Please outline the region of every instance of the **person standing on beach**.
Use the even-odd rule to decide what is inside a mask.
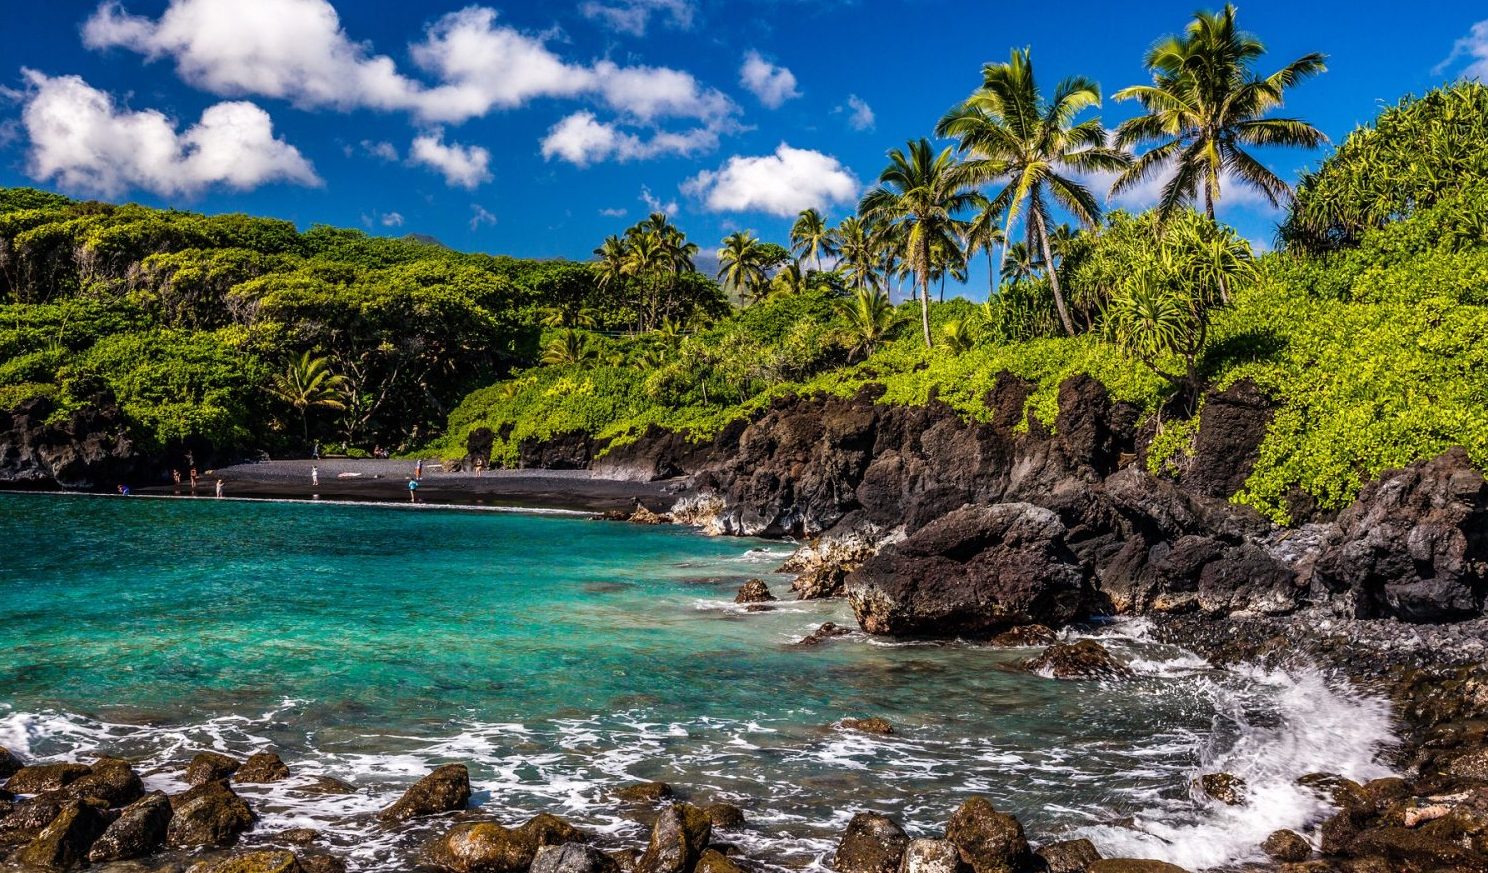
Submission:
[[[414,476],[415,481],[421,480],[423,472],[423,463],[422,459],[419,459],[416,464]]]
[[[173,485],[173,493],[179,494],[179,490],[182,483],[182,477],[179,468],[173,468],[171,472]]]
[[[314,487],[318,486],[318,467],[313,465],[311,469],[311,478],[312,486]]]
[[[224,484],[222,479],[217,479],[215,485],[215,496],[218,498],[223,498]]]
[[[407,488],[408,488],[411,503],[416,503],[416,493],[419,486],[418,479],[414,478],[408,480]]]
[[[190,487],[193,494],[196,492],[199,475],[196,466],[192,465],[189,472]]]

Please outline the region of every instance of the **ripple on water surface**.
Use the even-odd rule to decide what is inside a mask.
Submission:
[[[1152,644],[1138,622],[1113,626],[1106,641],[1139,675],[1129,684],[1059,683],[1016,670],[1028,652],[956,645],[882,645],[857,635],[805,649],[790,645],[822,621],[852,622],[841,603],[783,603],[754,614],[732,606],[732,591],[749,576],[764,576],[781,595],[788,581],[769,574],[789,546],[551,516],[275,503],[0,496],[0,538],[29,546],[0,568],[0,743],[42,758],[106,751],[137,758],[149,784],[172,791],[179,765],[205,747],[240,754],[271,746],[291,764],[296,780],[244,789],[261,813],[260,834],[302,826],[323,828],[364,870],[408,860],[437,823],[386,834],[368,816],[437,762],[467,762],[483,810],[508,823],[547,809],[615,837],[641,840],[644,825],[608,799],[614,786],[661,778],[695,801],[732,801],[747,809],[751,825],[732,839],[758,860],[793,868],[826,859],[848,817],[864,809],[887,812],[916,834],[936,834],[960,800],[979,792],[1022,819],[1037,839],[1087,835],[1109,854],[1163,858],[1197,869],[1251,857],[1270,830],[1316,822],[1325,809],[1291,781],[1319,769],[1364,779],[1382,773],[1373,758],[1390,733],[1384,705],[1342,692],[1314,673],[1217,672],[1189,654]],[[1195,774],[1223,769],[1247,779],[1252,803],[1235,809],[1201,802],[1187,788]],[[347,797],[307,796],[295,788],[312,775],[336,776],[361,789]],[[897,734],[878,738],[831,728],[842,717],[887,717]]]

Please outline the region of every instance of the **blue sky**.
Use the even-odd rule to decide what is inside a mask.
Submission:
[[[582,0],[554,3],[413,3],[376,0],[62,0],[50,3],[7,3],[0,43],[0,183],[211,212],[240,211],[391,234],[426,233],[456,248],[537,257],[586,257],[598,242],[660,206],[705,249],[741,227],[783,242],[792,210],[813,204],[838,219],[882,168],[887,149],[929,133],[938,117],[977,84],[980,66],[1027,44],[1046,90],[1069,73],[1096,78],[1106,93],[1145,80],[1140,57],[1154,39],[1183,27],[1196,1],[1126,2],[1016,2],[729,0]],[[1296,89],[1283,112],[1310,120],[1336,141],[1403,94],[1488,69],[1488,5],[1423,0],[1408,7],[1380,0],[1251,0],[1239,3],[1241,24],[1267,41],[1265,72],[1309,50],[1327,53],[1330,72]],[[1237,194],[1223,216],[1255,240],[1270,240],[1276,216],[1254,198]],[[1289,180],[1319,156],[1275,150],[1262,159]],[[1111,126],[1134,113],[1134,106],[1107,101],[1101,115]],[[976,271],[969,294],[985,286],[985,273]]]

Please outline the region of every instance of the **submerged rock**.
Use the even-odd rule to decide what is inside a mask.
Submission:
[[[60,789],[89,774],[92,770],[86,765],[68,762],[23,766],[8,778],[4,786],[6,790],[15,794],[35,794]]]
[[[1241,778],[1229,773],[1202,774],[1196,781],[1196,785],[1207,796],[1224,804],[1233,806],[1243,804],[1245,800],[1246,782]]]
[[[676,803],[662,810],[658,816],[645,852],[636,864],[639,873],[687,873],[693,869],[709,843],[712,825],[703,811],[688,803]]]
[[[960,866],[960,859],[957,847],[950,840],[921,838],[911,840],[905,849],[899,873],[958,873]]]
[[[381,819],[388,823],[400,822],[413,818],[464,809],[471,796],[468,769],[463,764],[446,764],[437,768],[414,784],[393,804],[380,814]]]
[[[618,873],[619,867],[615,860],[603,852],[590,846],[579,843],[566,843],[559,845],[552,845],[539,848],[535,855],[530,868],[530,873]]]
[[[899,825],[886,816],[873,813],[858,813],[850,820],[836,851],[833,867],[837,873],[898,873],[910,840]]]
[[[901,542],[886,547],[847,577],[846,592],[860,626],[870,634],[987,637],[1019,625],[1038,624],[1061,626],[1081,617],[1089,611],[1091,593],[1086,569],[1064,543],[1065,528],[1054,512],[1026,503],[1010,503],[991,506],[965,506],[933,521]]]
[[[1025,662],[1025,669],[1057,679],[1089,679],[1128,678],[1132,676],[1131,670],[1113,658],[1106,648],[1093,640],[1083,639],[1073,643],[1052,645],[1038,656]]]
[[[1047,873],[1086,873],[1090,865],[1101,859],[1101,855],[1089,839],[1077,839],[1052,843],[1039,848],[1036,853],[1047,868]]]
[[[320,775],[311,777],[304,784],[296,786],[293,790],[304,794],[330,796],[358,794],[358,788],[351,783],[334,777]]]
[[[233,775],[233,781],[242,784],[263,784],[281,781],[290,775],[289,769],[275,752],[262,752],[250,756]]]
[[[992,645],[1004,647],[1023,647],[1046,646],[1056,642],[1058,637],[1055,631],[1044,625],[1032,624],[1014,627],[995,636],[991,641]]]
[[[233,844],[240,833],[253,826],[254,816],[248,804],[223,782],[208,782],[170,797],[173,814],[167,829],[167,840],[171,845],[179,847],[221,847]]]
[[[240,768],[241,762],[224,754],[209,751],[199,753],[192,758],[185,771],[183,778],[190,785],[194,786],[228,778]]]
[[[967,800],[953,813],[946,827],[946,838],[956,845],[962,861],[976,873],[1018,873],[1029,863],[1031,851],[1021,823],[1014,817],[997,811],[990,801],[980,796],[973,796]]]
[[[58,816],[40,832],[38,836],[15,854],[14,859],[20,866],[49,871],[64,871],[86,864],[90,847],[104,831],[106,825],[103,817],[98,810],[85,803],[74,800],[64,804]]]
[[[851,631],[830,621],[824,623],[801,640],[794,644],[799,647],[809,647],[817,645],[831,638],[848,635]]]
[[[715,803],[704,807],[703,811],[714,828],[731,829],[741,827],[746,823],[745,812],[737,806],[726,803]]]
[[[92,847],[87,858],[94,863],[125,860],[143,857],[158,849],[165,841],[172,814],[170,799],[162,792],[157,791],[147,795],[126,807],[115,821],[109,825]]]
[[[1291,863],[1305,861],[1312,855],[1312,848],[1305,838],[1291,830],[1282,829],[1272,833],[1262,844],[1261,848],[1270,857],[1278,861]]]
[[[763,580],[755,578],[747,581],[741,586],[734,599],[735,604],[745,604],[760,603],[776,601],[777,599],[770,591],[767,584]]]
[[[628,803],[656,805],[674,796],[673,788],[665,782],[654,781],[623,786],[617,789],[613,793],[616,798]]]
[[[891,724],[881,717],[870,717],[863,719],[844,718],[840,724],[845,729],[878,735],[892,735],[894,730]]]

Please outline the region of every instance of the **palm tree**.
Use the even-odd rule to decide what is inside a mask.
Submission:
[[[717,274],[718,278],[733,287],[740,296],[759,300],[764,294],[768,281],[764,262],[765,257],[760,240],[747,231],[740,231],[729,235],[723,241],[718,253],[720,268]]]
[[[989,297],[995,293],[1001,277],[994,265],[993,252],[996,247],[1006,245],[1006,238],[1003,230],[999,223],[1000,216],[991,207],[980,210],[972,220],[967,224],[965,234],[965,254],[968,261],[978,252],[985,252],[987,259],[989,272],[988,283]]]
[[[966,321],[961,319],[954,319],[944,323],[941,328],[941,332],[945,347],[955,354],[960,354],[970,349],[974,344],[974,338],[970,327]]]
[[[1106,130],[1097,118],[1074,121],[1084,110],[1100,105],[1100,87],[1084,77],[1072,77],[1060,82],[1049,100],[1038,89],[1029,49],[1013,50],[1009,62],[984,66],[983,86],[939,121],[936,134],[958,138],[961,150],[973,156],[973,172],[980,182],[1003,181],[1003,187],[991,199],[992,207],[1007,214],[1004,236],[1009,238],[1014,220],[1026,209],[1029,244],[1041,246],[1060,320],[1069,336],[1075,332],[1053,264],[1049,228],[1049,196],[1086,226],[1093,226],[1100,217],[1100,207],[1094,196],[1077,179],[1077,175],[1123,169],[1130,159],[1121,151],[1108,145]]]
[[[825,223],[820,213],[815,208],[808,208],[800,213],[790,231],[791,251],[799,258],[813,257],[817,272],[822,271],[822,256],[833,256],[840,252],[840,242],[836,231]]]
[[[879,258],[870,225],[854,214],[842,219],[837,231],[840,242],[841,267],[851,282],[859,290],[870,287],[879,288],[878,274]]]
[[[619,237],[611,235],[593,252],[597,259],[593,266],[598,284],[601,288],[608,290],[623,284],[625,277],[625,266],[628,256],[628,247],[626,242]]]
[[[890,164],[880,173],[878,186],[863,197],[858,212],[900,227],[904,233],[901,250],[903,263],[916,276],[920,289],[923,336],[927,349],[933,346],[929,320],[929,290],[936,246],[942,246],[945,251],[958,250],[964,223],[958,216],[985,203],[984,198],[972,189],[975,180],[968,165],[957,161],[949,147],[935,154],[928,139],[908,142],[907,150],[894,149],[889,152]]]
[[[595,357],[595,352],[588,340],[576,330],[568,329],[550,341],[543,351],[542,360],[544,364],[557,365],[575,364]]]
[[[1114,94],[1116,100],[1137,100],[1148,113],[1120,124],[1115,141],[1123,147],[1155,143],[1123,172],[1112,187],[1113,196],[1161,172],[1171,172],[1159,202],[1159,215],[1165,219],[1179,203],[1197,201],[1201,188],[1207,216],[1214,218],[1223,172],[1259,190],[1274,207],[1290,197],[1290,187],[1244,149],[1273,145],[1314,148],[1328,140],[1320,131],[1299,119],[1263,117],[1282,104],[1285,90],[1325,70],[1323,54],[1306,54],[1262,79],[1251,68],[1266,48],[1255,36],[1236,29],[1234,5],[1227,3],[1220,13],[1199,12],[1182,35],[1166,37],[1149,50],[1144,63],[1152,73],[1154,83],[1126,88]]]
[[[791,295],[803,293],[807,288],[806,278],[797,262],[790,262],[776,273],[769,283],[769,295],[778,294]]]
[[[849,353],[850,358],[860,353],[866,358],[872,355],[875,349],[886,337],[898,319],[898,313],[883,290],[876,288],[860,288],[853,295],[838,302],[839,314],[849,323],[849,338],[852,343]]]
[[[307,350],[297,358],[289,361],[284,372],[273,375],[268,390],[270,394],[295,409],[302,418],[302,437],[305,445],[309,447],[308,424],[309,409],[316,407],[335,409],[344,409],[346,405],[340,397],[349,382],[345,377],[332,372],[326,357],[315,357]]]
[[[1015,282],[1031,280],[1042,268],[1042,262],[1034,255],[1032,250],[1026,242],[1017,242],[1005,247],[1002,269],[1007,278]]]

